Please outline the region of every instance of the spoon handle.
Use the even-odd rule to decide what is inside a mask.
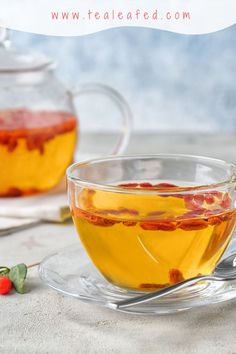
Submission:
[[[178,283],[154,292],[149,293],[129,299],[116,302],[112,303],[109,303],[108,306],[113,309],[121,309],[140,304],[147,302],[151,300],[158,299],[165,296],[173,293],[177,291],[178,290],[183,289],[198,282],[198,281],[205,280],[223,280],[213,276],[196,276],[196,277],[182,281],[182,282]]]

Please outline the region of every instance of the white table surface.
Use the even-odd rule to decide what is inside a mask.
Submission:
[[[231,354],[236,353],[236,299],[225,303],[164,316],[141,316],[118,313],[114,311],[83,303],[78,300],[64,296],[50,289],[39,280],[36,267],[29,270],[27,281],[28,292],[23,295],[14,294],[0,297],[0,354],[6,354],[17,353],[21,354],[48,353],[120,353],[205,353],[224,353]],[[44,257],[58,250],[77,242],[77,237],[72,222],[61,225],[53,224],[45,224],[9,235],[0,237],[0,265],[10,265],[22,262],[29,264],[39,261]],[[128,152],[181,152],[185,153],[203,151],[203,145],[207,149],[204,153],[210,155],[221,155],[233,160],[233,140],[220,137],[216,148],[208,147],[189,137],[182,138],[175,136],[170,139],[154,134],[148,137],[137,136],[132,139]],[[87,144],[92,141],[88,137]],[[222,149],[218,148],[221,143]]]

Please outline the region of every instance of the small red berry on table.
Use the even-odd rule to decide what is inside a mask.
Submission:
[[[12,284],[11,280],[7,277],[6,276],[2,276],[1,278],[0,276],[0,295],[5,295],[9,293],[12,288]]]

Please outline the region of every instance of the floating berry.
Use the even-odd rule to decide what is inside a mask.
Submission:
[[[123,225],[128,226],[126,227],[131,227],[136,225],[137,223],[138,222],[130,221],[123,221]]]
[[[2,276],[1,278],[0,276],[0,295],[5,295],[9,293],[12,288],[12,284],[11,280],[7,277],[6,276]]]
[[[208,221],[209,225],[216,225],[221,223],[221,218],[217,216],[213,216],[213,217],[208,218]]]
[[[142,182],[144,183],[141,183],[138,185],[142,188],[153,188],[153,185],[151,183],[147,182]]]
[[[177,269],[171,269],[170,268],[169,273],[170,284],[175,284],[180,282],[184,280],[184,279],[183,275],[181,271]]]
[[[159,183],[153,186],[156,188],[164,189],[167,188],[165,189],[172,188],[177,188],[178,186],[174,184],[168,183]]]
[[[221,207],[225,209],[229,208],[231,205],[231,199],[229,195],[227,194],[225,194],[221,203],[220,204]]]
[[[188,220],[180,222],[178,225],[179,228],[186,231],[199,230],[207,228],[208,224],[207,221],[199,219],[191,219],[193,220]]]
[[[201,205],[203,204],[205,200],[205,196],[202,194],[197,194],[193,196],[194,201]]]
[[[124,187],[133,188],[137,187],[140,185],[137,183],[125,183],[117,185],[120,187]]]
[[[212,205],[210,204],[214,204],[215,200],[214,196],[209,194],[205,194],[205,201],[206,203]]]
[[[176,229],[176,225],[175,224],[171,222],[167,222],[151,221],[140,222],[140,227],[145,230],[155,230],[170,231],[174,231]]]

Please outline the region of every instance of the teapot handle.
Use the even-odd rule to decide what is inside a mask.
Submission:
[[[73,101],[79,96],[85,94],[92,94],[97,93],[102,94],[108,97],[115,105],[119,110],[121,114],[122,120],[122,125],[121,130],[118,134],[118,140],[113,149],[111,153],[115,155],[123,152],[127,146],[130,137],[132,121],[132,115],[131,110],[128,104],[121,94],[114,89],[106,85],[101,84],[97,83],[89,83],[85,84],[79,86],[75,91],[69,92],[72,96]]]

